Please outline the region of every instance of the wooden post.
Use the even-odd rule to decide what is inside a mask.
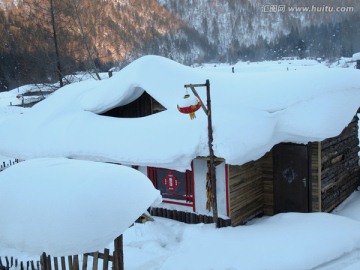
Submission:
[[[47,270],[51,270],[51,258],[49,254],[46,258]]]
[[[109,249],[104,249],[104,253],[103,264],[103,270],[108,270],[109,254]]]
[[[47,267],[47,257],[45,252],[43,252],[43,254],[41,256],[40,260],[41,266],[41,270],[48,270]]]
[[[82,270],[87,270],[88,255],[86,254],[84,254],[83,259]]]
[[[54,266],[54,270],[59,270],[58,265],[58,258],[57,257],[53,257]]]
[[[66,270],[66,263],[64,255],[62,258],[61,256],[61,268],[62,270]]]
[[[73,263],[72,256],[68,256],[68,262],[69,270],[73,270]]]
[[[98,270],[98,264],[99,252],[95,252],[94,254],[93,252],[93,263],[92,270]]]
[[[216,190],[216,176],[215,157],[213,149],[213,138],[212,117],[211,102],[210,87],[210,83],[207,79],[205,84],[191,84],[185,85],[185,89],[189,87],[197,98],[201,100],[195,88],[196,87],[206,87],[207,103],[207,108],[202,107],[207,116],[208,120],[208,144],[209,150],[210,166],[209,170],[211,186],[211,206],[213,210],[213,220],[217,228],[219,228],[218,219],[217,199]]]
[[[356,63],[356,69],[360,69],[360,60],[357,60]]]
[[[73,260],[73,269],[75,270],[79,270],[79,260],[78,255],[74,255]]]
[[[124,270],[124,266],[123,249],[123,235],[121,235],[114,240],[114,252],[113,265],[113,269],[120,270]]]

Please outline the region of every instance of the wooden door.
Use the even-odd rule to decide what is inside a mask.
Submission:
[[[309,148],[307,145],[293,144],[280,144],[273,147],[274,181],[274,213],[291,212],[309,212],[311,208],[310,207],[310,161]]]

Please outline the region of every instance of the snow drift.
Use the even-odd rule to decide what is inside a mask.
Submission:
[[[1,200],[0,209],[0,242],[12,248],[32,254],[40,255],[43,251],[55,256],[71,255],[97,251],[103,248],[121,234],[152,204],[161,198],[159,191],[155,189],[147,177],[135,170],[124,166],[86,161],[62,159],[36,159],[22,162],[7,169],[0,174],[0,196]]]

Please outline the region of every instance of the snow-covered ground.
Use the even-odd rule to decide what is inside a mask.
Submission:
[[[137,224],[127,229],[124,235],[124,246],[125,270],[161,270],[209,269],[220,270],[263,270],[267,269],[282,270],[356,270],[360,269],[360,191],[355,191],[352,196],[337,208],[333,214],[321,213],[302,214],[298,213],[290,213],[256,219],[244,226],[216,229],[213,224],[202,224],[190,225],[162,218],[155,218],[155,222],[148,222],[144,224]],[[39,259],[39,258],[5,248],[0,246],[0,256],[9,255],[25,260]],[[107,248],[113,249],[111,242]]]
[[[298,270],[313,269],[321,270],[340,269],[359,269],[360,263],[360,222],[341,216],[342,212],[340,210],[337,215],[321,213],[302,214],[298,213],[281,214],[271,217],[266,217],[258,219],[245,226],[230,228],[215,229],[213,225],[188,225],[157,217],[155,222],[142,225],[137,224],[128,230],[124,236],[125,246],[125,261],[126,269],[218,269],[251,269]],[[360,192],[356,193],[355,197],[360,198]]]

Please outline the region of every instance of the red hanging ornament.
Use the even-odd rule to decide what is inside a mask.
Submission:
[[[194,96],[189,96],[191,95],[187,94],[183,97],[185,98],[177,105],[178,110],[182,113],[191,115],[190,116],[190,120],[191,119],[197,118],[196,117],[195,113],[201,106],[202,105],[200,100]]]

